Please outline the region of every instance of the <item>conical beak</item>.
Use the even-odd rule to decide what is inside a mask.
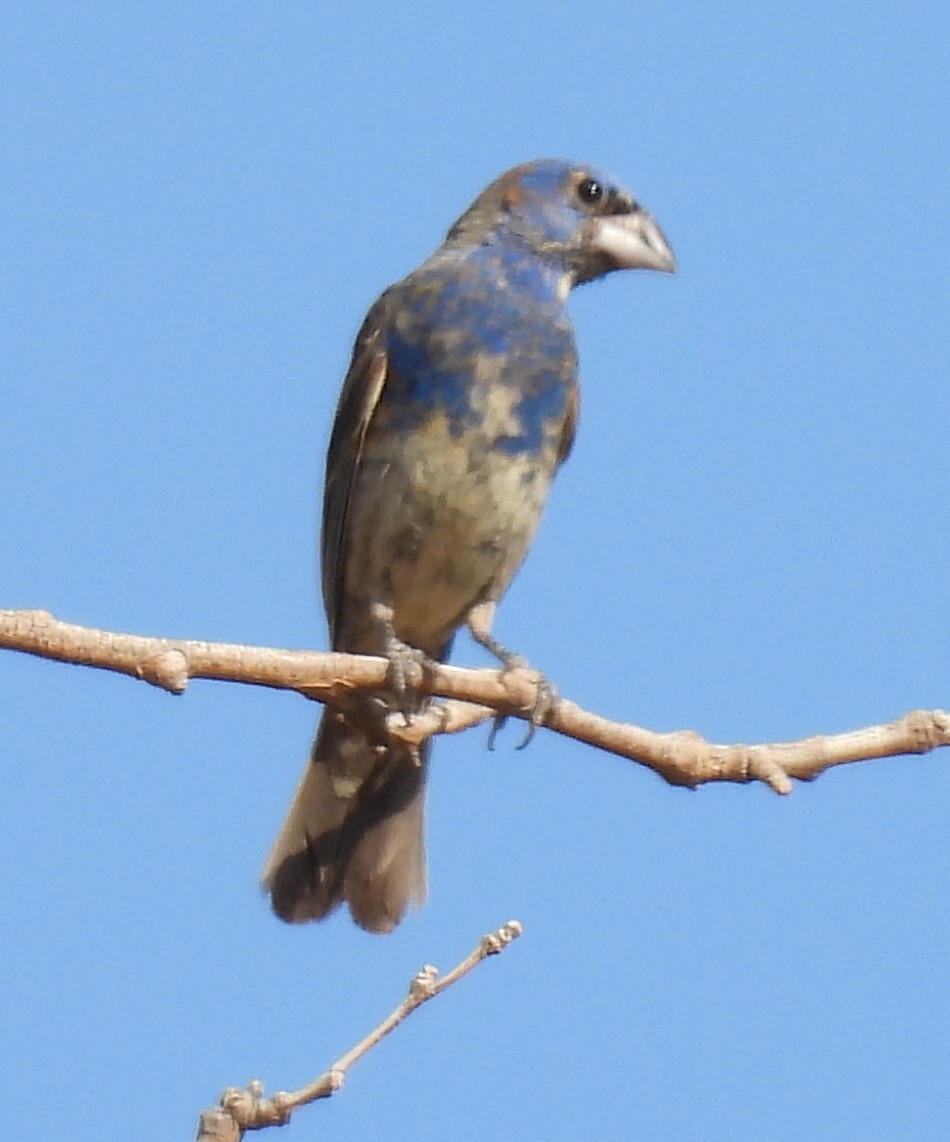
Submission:
[[[646,210],[638,206],[629,213],[604,216],[595,221],[591,239],[593,246],[607,257],[615,269],[628,269],[637,268],[675,273],[677,267],[674,254],[661,229]]]

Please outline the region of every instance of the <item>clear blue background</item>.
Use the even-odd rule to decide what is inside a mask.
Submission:
[[[661,730],[689,726],[717,741],[773,740],[852,728],[950,702],[948,461],[950,9],[945,3],[584,5],[553,2],[351,6],[310,3],[13,3],[2,14],[0,601],[108,629],[293,647],[325,646],[315,569],[317,507],[329,422],[355,330],[377,292],[422,260],[481,186],[513,163],[551,154],[598,162],[631,184],[667,230],[682,263],[678,278],[627,273],[574,297],[584,384],[582,430],[530,558],[504,604],[496,630],[582,705]],[[422,963],[448,968],[486,931],[516,915],[525,938],[423,1011],[355,1068],[342,1095],[299,1116],[287,1138],[763,1140],[946,1139],[950,1114],[949,758],[901,759],[839,769],[783,799],[758,786],[674,790],[641,768],[543,733],[519,754],[516,727],[488,754],[483,730],[438,743],[429,803],[430,903],[388,939],[370,938],[344,918],[294,930],[272,919],[256,878],[306,755],[317,710],[295,695],[198,682],[180,699],[120,677],[2,654],[0,1070],[4,1077],[3,1136],[102,1139],[191,1139],[195,1115],[227,1085],[259,1076],[270,1089],[299,1086],[391,1010]],[[486,661],[462,639],[456,661]]]

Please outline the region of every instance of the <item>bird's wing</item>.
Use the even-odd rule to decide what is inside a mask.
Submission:
[[[350,497],[359,469],[366,432],[384,387],[388,370],[386,344],[389,307],[388,293],[384,293],[370,310],[357,337],[350,366],[344,381],[337,408],[327,456],[321,548],[323,594],[332,643],[335,639],[341,589],[341,559]]]
[[[575,378],[568,395],[562,432],[557,453],[556,462],[557,468],[567,459],[573,446],[579,418],[580,390]]]

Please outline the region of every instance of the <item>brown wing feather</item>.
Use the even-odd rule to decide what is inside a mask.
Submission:
[[[337,408],[328,451],[325,482],[321,550],[323,596],[330,631],[331,643],[335,643],[342,575],[341,561],[345,540],[346,521],[350,497],[359,468],[364,438],[386,381],[388,360],[385,348],[388,306],[385,293],[370,311],[356,339],[352,360],[343,385]]]
[[[579,386],[575,383],[569,392],[561,438],[557,454],[557,464],[558,468],[568,458],[574,442],[579,418]]]

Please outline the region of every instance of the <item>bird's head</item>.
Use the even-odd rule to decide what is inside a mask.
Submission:
[[[538,160],[511,169],[487,187],[448,232],[449,244],[480,245],[515,241],[571,274],[571,284],[581,284],[615,270],[637,268],[675,272],[676,264],[672,249],[657,224],[631,193],[598,170],[560,160]]]

